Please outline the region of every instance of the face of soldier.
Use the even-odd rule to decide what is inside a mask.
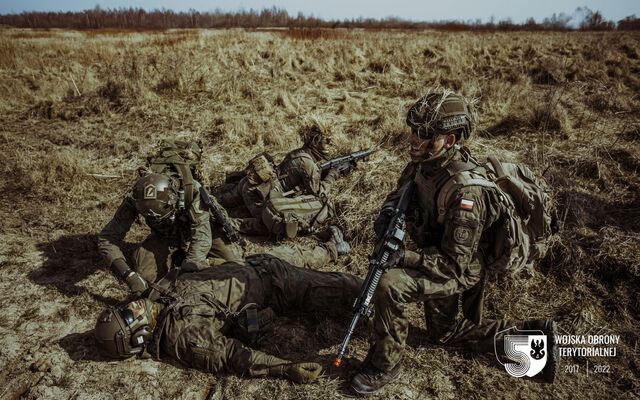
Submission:
[[[146,315],[146,304],[144,298],[130,303],[121,309],[121,314],[125,322],[133,330],[137,329],[141,325],[148,324],[148,319]]]
[[[410,137],[409,144],[410,142],[410,155],[413,160],[427,160],[440,155],[442,151],[446,150],[455,144],[455,135],[453,134],[443,135],[439,134],[429,138],[424,138],[419,136],[416,131],[413,131]]]
[[[322,154],[325,155],[329,154],[329,153],[331,146],[331,138],[326,135],[322,135],[318,137],[318,139],[314,141],[314,148]]]

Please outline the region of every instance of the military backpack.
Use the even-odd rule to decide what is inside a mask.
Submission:
[[[183,191],[184,197],[182,207],[188,208],[193,201],[196,190],[194,186],[194,181],[202,182],[203,177],[202,168],[202,147],[199,142],[185,141],[169,139],[161,140],[158,150],[153,154],[147,158],[148,168],[148,172],[165,174],[168,173],[175,173],[179,174],[182,186],[179,190]]]
[[[295,238],[298,232],[312,232],[317,225],[325,222],[332,213],[329,203],[311,195],[285,196],[280,192],[276,191],[272,191],[264,206],[262,214],[262,223],[277,237]]]
[[[554,206],[550,196],[548,186],[543,178],[537,176],[530,168],[523,164],[501,162],[492,155],[484,166],[484,174],[475,169],[456,172],[442,188],[437,197],[438,213],[438,222],[443,223],[447,205],[452,196],[460,187],[473,186],[482,186],[496,190],[501,203],[501,216],[491,227],[484,242],[488,268],[493,268],[514,273],[525,270],[531,273],[535,262],[543,257],[547,251],[549,239],[552,234],[552,218]]]

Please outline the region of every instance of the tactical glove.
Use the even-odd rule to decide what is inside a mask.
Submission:
[[[142,276],[132,270],[129,275],[124,279],[133,294],[138,295],[145,291],[148,287],[147,283]]]
[[[112,262],[111,267],[117,274],[120,278],[126,282],[129,287],[132,294],[136,295],[140,295],[148,286],[145,280],[138,274],[130,269],[126,262],[123,258],[119,258]]]
[[[378,239],[379,239],[384,235],[388,225],[392,217],[393,209],[383,208],[380,212],[374,224],[374,231]]]
[[[344,176],[350,174],[356,167],[356,162],[352,161],[352,162],[347,163],[347,165],[342,166],[340,170],[338,171]]]
[[[269,368],[269,376],[276,377],[286,378],[296,383],[310,383],[315,381],[321,373],[322,368],[320,364],[309,362],[304,362],[298,363],[285,364]]]

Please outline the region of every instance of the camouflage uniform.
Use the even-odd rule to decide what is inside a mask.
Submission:
[[[159,347],[167,354],[189,367],[215,373],[227,371],[250,376],[267,376],[269,367],[287,363],[287,361],[251,348],[238,339],[238,321],[246,314],[239,312],[253,304],[260,310],[270,307],[276,314],[296,312],[321,313],[333,316],[348,315],[353,298],[357,295],[361,283],[360,279],[347,274],[322,272],[300,269],[269,255],[255,255],[246,259],[248,265],[244,266],[234,263],[227,263],[220,266],[193,273],[180,275],[172,291],[181,298],[170,310],[161,312],[154,330],[154,338],[160,333]],[[161,281],[162,286],[169,284]]]
[[[263,208],[272,190],[282,191],[280,185],[276,179],[267,182],[253,183],[245,176],[241,180],[234,184],[227,185],[222,191],[218,198],[221,205],[226,208],[237,208],[240,206],[245,209],[252,216],[239,219],[239,228],[240,232],[250,235],[255,235],[266,236],[270,234],[269,229],[262,223],[262,214]]]
[[[252,216],[245,218],[240,218],[239,231],[248,235],[269,236],[271,231],[262,221],[263,208],[271,192],[276,191],[282,192],[282,188],[277,179],[266,182],[253,183],[246,175],[239,182],[227,186],[218,197],[222,207],[233,207],[242,204]],[[296,244],[274,246],[267,252],[297,266],[311,268],[317,268],[338,259],[338,251],[333,243],[328,242],[310,249]]]
[[[416,181],[416,191],[407,211],[407,232],[418,248],[418,253],[406,249],[403,265],[387,271],[380,281],[374,300],[376,311],[374,322],[375,346],[371,349],[370,358],[372,365],[382,371],[390,371],[399,363],[408,333],[408,303],[424,302],[428,334],[435,343],[452,345],[463,344],[477,350],[492,350],[494,334],[511,326],[522,327],[522,323],[514,321],[481,319],[484,280],[485,248],[483,236],[500,216],[499,201],[494,191],[480,186],[461,187],[455,192],[445,210],[440,210],[444,217],[442,222],[438,221],[437,197],[443,186],[455,172],[479,168],[454,146],[443,158],[421,163],[411,163],[406,167],[398,181],[398,189],[411,179]],[[388,195],[384,207],[393,207],[399,195],[397,190]],[[457,318],[460,299],[462,303],[463,317]]]
[[[152,233],[140,244],[133,254],[133,269],[142,276],[145,280],[153,282],[162,277],[173,265],[180,265],[183,260],[190,261],[193,265],[203,267],[206,263],[207,256],[222,260],[241,260],[241,256],[236,248],[225,243],[221,230],[210,223],[210,213],[205,209],[198,192],[199,185],[196,181],[194,189],[194,199],[188,210],[177,211],[174,222],[168,219],[157,222],[151,219],[145,220]],[[118,244],[122,242],[132,225],[139,215],[130,191],[128,192],[113,217],[98,235],[98,248],[100,253],[109,265],[113,265],[114,261],[125,258]]]
[[[279,165],[277,169],[283,177],[281,179],[282,187],[284,192],[293,190],[305,194],[310,194],[325,199],[340,174],[335,170],[330,170],[323,179],[320,169],[317,164],[326,160],[312,150],[306,145],[287,154],[284,159]]]

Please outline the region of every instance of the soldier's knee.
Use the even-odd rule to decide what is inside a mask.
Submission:
[[[379,282],[378,287],[376,291],[379,297],[390,299],[396,301],[400,301],[401,295],[404,291],[403,288],[405,286],[396,270],[391,269],[387,273],[383,274]]]

